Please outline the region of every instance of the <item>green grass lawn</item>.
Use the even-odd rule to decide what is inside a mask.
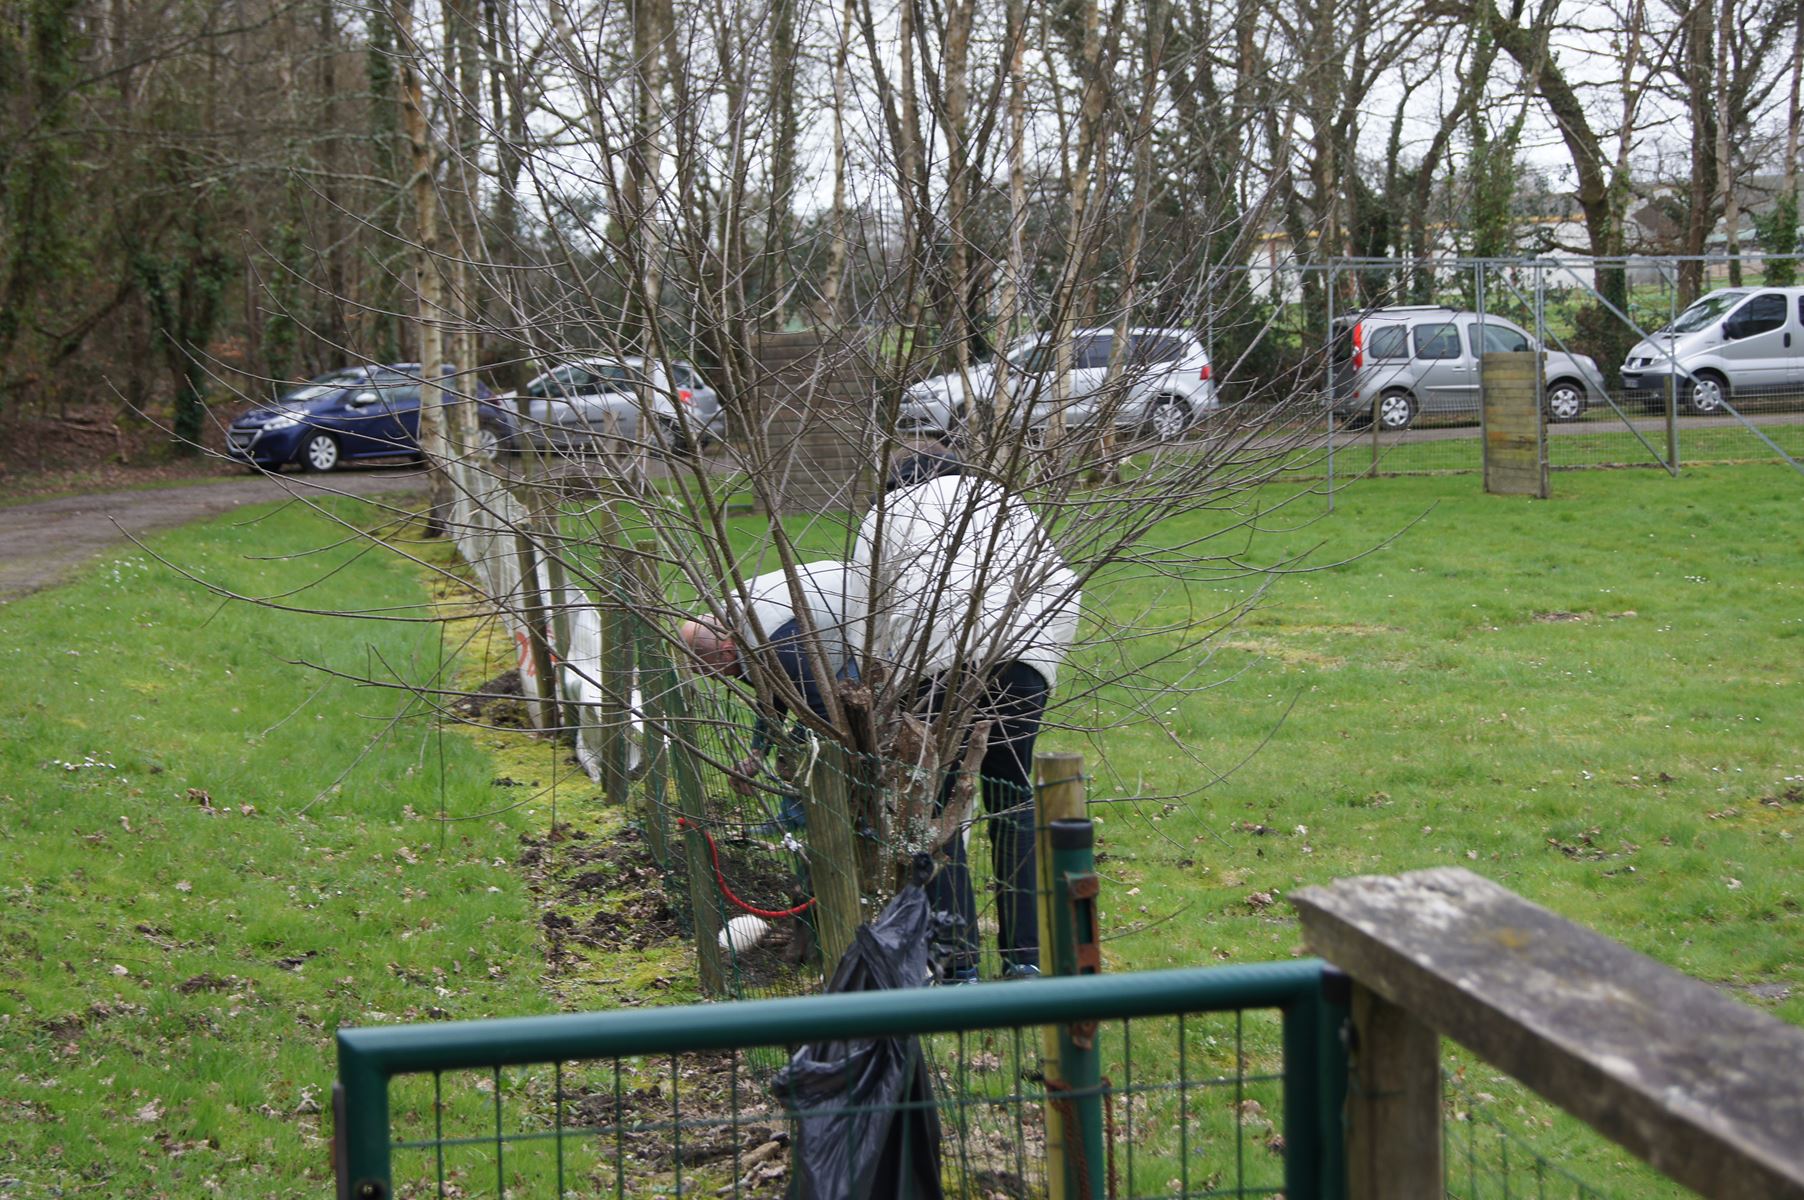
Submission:
[[[1085,750],[1098,806],[1110,970],[1286,958],[1300,950],[1288,893],[1339,876],[1459,864],[1795,1023],[1804,1022],[1799,836],[1803,813],[1804,542],[1795,522],[1804,482],[1784,468],[1735,469],[1560,473],[1552,502],[1484,497],[1474,476],[1367,480],[1341,492],[1333,518],[1291,507],[1245,551],[1250,560],[1345,564],[1274,579],[1265,603],[1220,637],[1199,678],[1220,686],[1156,698],[1156,717],[1094,736],[1051,729],[1041,748]],[[121,554],[72,585],[0,608],[0,940],[0,1042],[12,1062],[0,1078],[0,1175],[21,1195],[322,1195],[327,1185],[323,1119],[337,1025],[537,1012],[692,995],[677,943],[601,956],[548,978],[537,905],[518,866],[521,834],[545,834],[552,816],[542,790],[495,788],[498,775],[548,785],[569,769],[560,754],[507,737],[437,737],[426,719],[388,726],[403,701],[393,693],[352,687],[283,660],[426,679],[440,662],[437,627],[307,618],[214,601],[138,553]],[[329,526],[290,511],[249,527],[239,515],[158,538],[158,549],[217,584],[273,594],[327,576],[296,602],[345,609],[417,604],[427,596],[419,568],[331,543]],[[1631,1196],[1668,1193],[1601,1147],[1456,1055],[1480,1107],[1505,1113],[1595,1183]],[[1150,603],[1178,612],[1169,586],[1122,575],[1091,587],[1090,602],[1127,615]],[[1065,725],[1114,726],[1133,715],[1123,691],[1061,713]],[[1261,580],[1196,580],[1182,600],[1230,606]],[[1173,542],[1221,524],[1222,513],[1197,513],[1167,531]],[[1273,1067],[1270,1031],[1251,1036],[1252,1067]],[[572,779],[564,802],[579,811],[594,789]],[[1222,1053],[1212,1035],[1192,1047],[1209,1063]],[[478,1129],[480,1094],[458,1102]],[[439,831],[439,807],[467,819]]]
[[[1050,733],[1041,745],[1087,752],[1094,799],[1160,798],[1100,807],[1111,968],[1284,958],[1299,951],[1300,932],[1283,898],[1298,887],[1343,876],[1461,865],[1793,1023],[1804,1023],[1804,708],[1804,542],[1796,523],[1804,482],[1787,468],[1557,474],[1551,502],[1482,496],[1476,477],[1388,479],[1343,490],[1334,518],[1261,538],[1248,557],[1273,561],[1304,552],[1336,569],[1278,579],[1261,607],[1223,635],[1203,678],[1224,681],[1214,691],[1159,701],[1168,733],[1144,724],[1093,738]],[[1615,1195],[1668,1194],[1640,1172],[1616,1167],[1623,1155],[1558,1121],[1533,1140]],[[1509,1115],[1524,1100],[1490,1071],[1454,1057],[1493,1109]],[[1123,614],[1156,599],[1156,585],[1116,581],[1101,598]],[[1131,711],[1118,692],[1070,719],[1106,726]],[[1216,584],[1225,603],[1245,591],[1244,582]]]
[[[440,634],[433,624],[357,623],[218,602],[140,552],[123,550],[73,584],[0,607],[0,1047],[0,1192],[24,1196],[319,1196],[329,1193],[325,1116],[334,1070],[332,1034],[339,1025],[548,1011],[534,911],[513,865],[522,831],[545,827],[543,796],[508,811],[528,791],[491,789],[497,768],[485,750],[418,717],[390,726],[403,701],[393,692],[356,688],[283,660],[305,659],[357,674],[394,670],[423,681],[439,662]],[[217,585],[273,595],[325,578],[288,602],[354,610],[420,603],[427,595],[418,567],[349,545],[319,550],[339,538],[326,523],[293,508],[250,525],[243,513],[156,538],[155,549]],[[429,822],[442,803],[455,814],[495,813],[443,828]],[[511,768],[550,783],[554,759]]]
[[[1171,737],[1149,726],[1114,731],[1089,748],[1098,797],[1192,793],[1168,812],[1151,803],[1104,811],[1121,885],[1140,885],[1159,910],[1189,914],[1138,941],[1120,907],[1122,962],[1193,961],[1221,947],[1240,957],[1288,954],[1296,929],[1281,906],[1249,912],[1246,896],[1345,875],[1462,863],[1692,974],[1724,983],[1783,982],[1798,985],[1776,1011],[1804,1023],[1804,858],[1794,845],[1804,813],[1804,715],[1799,706],[1804,650],[1804,542],[1794,522],[1804,482],[1786,468],[1559,474],[1551,502],[1483,496],[1472,477],[1384,480],[1343,490],[1334,517],[1261,538],[1249,557],[1275,560],[1305,552],[1336,569],[1279,579],[1253,614],[1223,634],[1206,675],[1226,683],[1167,705]],[[1117,583],[1107,597],[1123,613],[1152,598],[1152,584]],[[1106,723],[1126,710],[1106,702],[1074,717]],[[1218,584],[1226,601],[1247,584]]]

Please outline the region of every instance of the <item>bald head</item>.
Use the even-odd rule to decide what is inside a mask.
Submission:
[[[706,620],[688,620],[679,627],[679,637],[692,654],[710,671],[727,676],[739,675],[740,667],[737,647],[733,639],[716,625]]]

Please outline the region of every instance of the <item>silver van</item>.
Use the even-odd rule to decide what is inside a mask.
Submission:
[[[1534,351],[1541,347],[1525,329],[1503,318],[1439,306],[1395,306],[1339,319],[1333,344],[1334,363],[1333,414],[1353,422],[1370,420],[1374,412],[1381,429],[1405,429],[1421,415],[1476,415],[1481,405],[1481,356],[1488,352]],[[1545,403],[1549,420],[1576,421],[1591,404],[1604,402],[1604,378],[1593,359],[1552,350],[1545,353]]]
[[[1073,429],[1107,421],[1161,441],[1180,440],[1196,421],[1219,406],[1209,354],[1195,334],[1180,328],[1131,328],[1118,380],[1112,386],[1108,372],[1116,333],[1110,328],[1073,329],[1064,419]],[[997,370],[993,361],[917,382],[905,391],[896,422],[900,433],[951,435],[963,425],[973,397],[992,398]],[[1053,415],[1054,348],[1047,334],[1027,336],[1008,348],[1008,392],[1032,406],[1026,418],[1033,429],[1046,425]]]
[[[1746,287],[1715,290],[1694,302],[1667,327],[1633,347],[1620,371],[1625,392],[1640,394],[1651,407],[1662,406],[1670,383],[1677,377],[1679,399],[1691,413],[1708,414],[1722,411],[1725,402],[1804,391],[1804,287],[1768,288]]]

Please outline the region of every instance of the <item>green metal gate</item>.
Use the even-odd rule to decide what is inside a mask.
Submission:
[[[763,1084],[799,1044],[856,1038],[917,1036],[934,1079],[943,1184],[948,1195],[1259,1196],[1335,1200],[1345,1192],[1341,1115],[1347,1080],[1345,980],[1319,960],[512,1019],[341,1030],[333,1149],[341,1199],[380,1200],[401,1196],[769,1195],[784,1181],[787,1117]],[[1048,1032],[1075,1026],[1095,1042],[1103,1070],[1096,1090],[1045,1084]],[[1061,1139],[1044,1118],[1049,1104],[1064,1113],[1101,1111],[1104,1129]],[[1103,1162],[1082,1162],[1066,1177],[1046,1166],[1066,1151],[1102,1144]]]

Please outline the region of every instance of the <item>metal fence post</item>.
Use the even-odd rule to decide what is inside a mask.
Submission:
[[[1074,1200],[1104,1200],[1107,1180],[1100,1056],[1096,1046],[1097,1021],[1081,1019],[1057,1026],[1059,1075],[1063,1096],[1048,1082],[1048,1109],[1063,1109],[1062,1146],[1048,1140],[1048,1151],[1062,1171],[1065,1196]],[[1098,880],[1094,870],[1094,826],[1088,818],[1053,820],[1047,839],[1052,849],[1053,903],[1054,923],[1049,933],[1055,976],[1100,974],[1100,937],[1097,912]]]
[[[1319,989],[1283,1009],[1285,1169],[1285,1195],[1293,1200],[1346,1200],[1345,1109],[1348,1077],[1345,1034],[1348,1024],[1350,982],[1339,972],[1325,971]]]
[[[1055,928],[1054,857],[1050,834],[1053,821],[1085,819],[1087,809],[1083,755],[1075,753],[1043,753],[1036,754],[1035,825],[1035,889],[1041,940],[1039,957],[1041,970],[1049,975],[1057,972],[1057,960],[1049,945]],[[1042,1071],[1049,1094],[1065,1085],[1061,1064],[1059,1028],[1050,1025],[1042,1029]],[[1046,1117],[1048,1153],[1062,1152],[1066,1139],[1063,1106],[1047,1105]],[[1065,1181],[1062,1170],[1048,1169],[1048,1200],[1066,1200]]]
[[[392,1193],[388,1076],[339,1038],[338,1045],[338,1077],[332,1092],[333,1122],[333,1152],[338,1200],[387,1200]]]

